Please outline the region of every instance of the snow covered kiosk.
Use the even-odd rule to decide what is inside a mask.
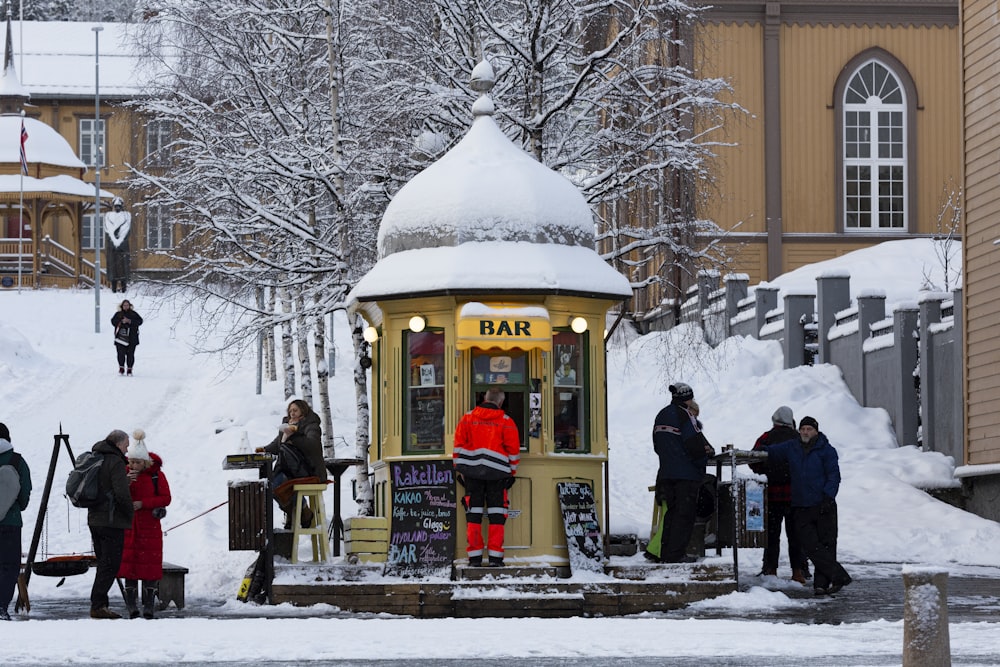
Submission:
[[[371,325],[365,333],[372,346],[373,423],[370,462],[374,474],[376,515],[394,517],[392,464],[451,463],[455,426],[463,414],[477,405],[488,387],[500,384],[506,393],[505,410],[516,422],[521,439],[521,459],[506,526],[505,557],[510,564],[539,563],[560,566],[569,562],[556,484],[563,481],[588,481],[593,489],[602,531],[605,505],[604,471],[608,455],[604,339],[608,309],[631,296],[630,284],[595,252],[593,213],[575,186],[513,144],[495,124],[493,100],[487,95],[494,82],[492,67],[485,61],[473,70],[472,87],[483,95],[473,104],[473,123],[462,141],[398,191],[381,220],[378,242],[379,261],[349,294],[349,309],[360,312]],[[454,558],[465,558],[465,519],[458,508]]]

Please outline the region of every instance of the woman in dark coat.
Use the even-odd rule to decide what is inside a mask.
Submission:
[[[164,508],[172,501],[168,482],[162,471],[162,460],[157,454],[148,452],[144,440],[144,432],[137,430],[133,435],[135,440],[128,450],[130,489],[134,510],[132,527],[125,531],[124,550],[118,576],[125,579],[125,597],[130,619],[139,616],[138,602],[140,579],[142,583],[141,601],[143,618],[150,619],[154,618],[154,604],[162,574],[163,535],[160,521],[165,512]]]
[[[111,323],[115,329],[115,344],[120,375],[125,374],[127,369],[127,375],[132,376],[133,370],[135,349],[139,343],[139,327],[143,322],[142,317],[132,309],[132,304],[127,300],[123,300],[120,305],[118,311],[111,317]]]
[[[304,477],[314,477],[324,484],[327,480],[327,473],[322,446],[321,423],[319,417],[304,400],[297,399],[290,402],[287,409],[287,415],[280,426],[278,435],[266,446],[257,448],[256,452],[266,452],[277,455],[277,462],[271,480],[274,489],[274,497],[280,508],[289,516],[293,512],[291,492],[291,484],[283,485],[287,481]],[[311,526],[312,512],[308,507],[303,507],[302,524]],[[301,470],[294,465],[296,459],[304,459],[306,465]],[[290,446],[294,452],[282,451],[282,445]],[[290,527],[290,518],[286,518],[285,527]],[[300,456],[289,456],[296,453]]]

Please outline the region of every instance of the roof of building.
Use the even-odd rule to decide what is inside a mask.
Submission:
[[[494,103],[486,94],[493,85],[493,69],[484,61],[473,72],[473,88],[485,94],[473,104],[473,123],[463,140],[397,192],[382,218],[379,234],[379,261],[348,296],[352,302],[430,293],[507,292],[565,293],[620,298],[631,296],[630,283],[594,251],[595,227],[592,211],[577,187],[563,176],[538,162],[506,137],[494,121]]]
[[[138,28],[135,24],[104,22],[12,21],[13,55],[21,86],[33,97],[68,97],[93,98],[95,94],[95,75],[99,74],[100,96],[105,97],[129,98],[141,96],[145,88],[142,66],[133,46]],[[95,38],[94,27],[103,28]]]

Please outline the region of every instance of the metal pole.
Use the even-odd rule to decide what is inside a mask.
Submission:
[[[23,255],[24,205],[24,174],[25,170],[23,166],[19,167],[20,180],[19,211],[18,222],[19,227],[18,234],[18,279],[17,292],[20,293],[22,285],[22,270],[24,259]],[[19,134],[19,146],[23,148],[23,139],[25,112],[22,107],[21,114],[21,134]]]
[[[100,251],[103,238],[103,227],[100,221],[100,190],[101,156],[100,107],[99,82],[99,33],[103,30],[103,26],[95,26],[91,29],[95,32],[95,113],[94,144],[92,152],[92,157],[95,168],[95,209],[93,227],[95,246],[95,286],[95,333],[101,333],[100,321],[101,261],[101,255]]]

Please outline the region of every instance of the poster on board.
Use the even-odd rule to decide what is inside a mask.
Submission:
[[[455,551],[456,493],[453,466],[450,460],[390,462],[391,512],[389,549],[384,574],[411,576],[438,575],[450,576]]]

